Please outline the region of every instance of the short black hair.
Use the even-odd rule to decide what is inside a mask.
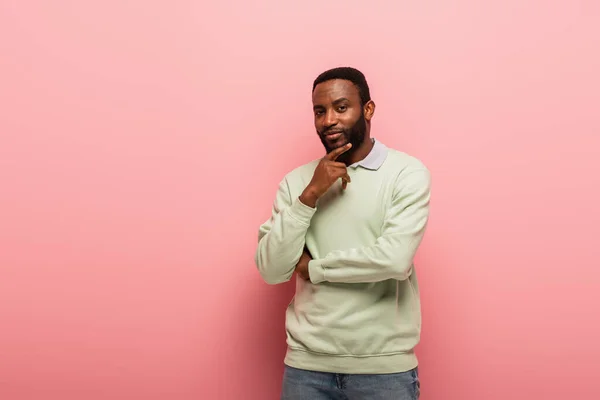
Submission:
[[[358,90],[362,105],[364,106],[367,102],[371,100],[369,87],[363,73],[355,68],[349,67],[339,67],[330,69],[320,74],[315,80],[313,84],[313,92],[318,84],[331,80],[338,79],[347,80],[352,82]]]

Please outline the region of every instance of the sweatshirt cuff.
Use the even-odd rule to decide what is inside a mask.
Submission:
[[[309,207],[300,201],[297,197],[288,209],[290,214],[293,218],[306,225],[310,225],[310,222],[316,211],[316,208]]]
[[[308,269],[310,281],[314,284],[317,284],[326,281],[325,274],[325,269],[321,264],[321,260],[313,260],[315,259],[309,261],[308,265]]]

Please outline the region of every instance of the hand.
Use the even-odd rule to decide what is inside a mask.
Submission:
[[[306,205],[313,208],[316,207],[316,202],[338,179],[342,178],[342,187],[345,189],[350,180],[345,163],[335,161],[339,156],[349,150],[353,146],[349,143],[332,151],[325,156],[319,163],[314,171],[312,179],[300,196],[300,201]]]
[[[299,277],[305,280],[310,281],[309,271],[308,267],[308,263],[312,260],[312,258],[309,251],[305,248],[296,266],[295,270]]]

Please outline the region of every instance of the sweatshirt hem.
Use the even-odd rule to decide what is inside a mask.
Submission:
[[[340,355],[334,355],[314,353],[304,350],[288,347],[284,362],[286,365],[294,368],[320,372],[354,374],[380,374],[405,372],[417,367],[418,361],[414,351],[387,354],[366,356]]]

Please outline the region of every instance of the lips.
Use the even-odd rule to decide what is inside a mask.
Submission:
[[[338,132],[329,132],[325,134],[326,139],[331,141],[336,140],[342,136],[344,132],[340,131],[336,131]]]

